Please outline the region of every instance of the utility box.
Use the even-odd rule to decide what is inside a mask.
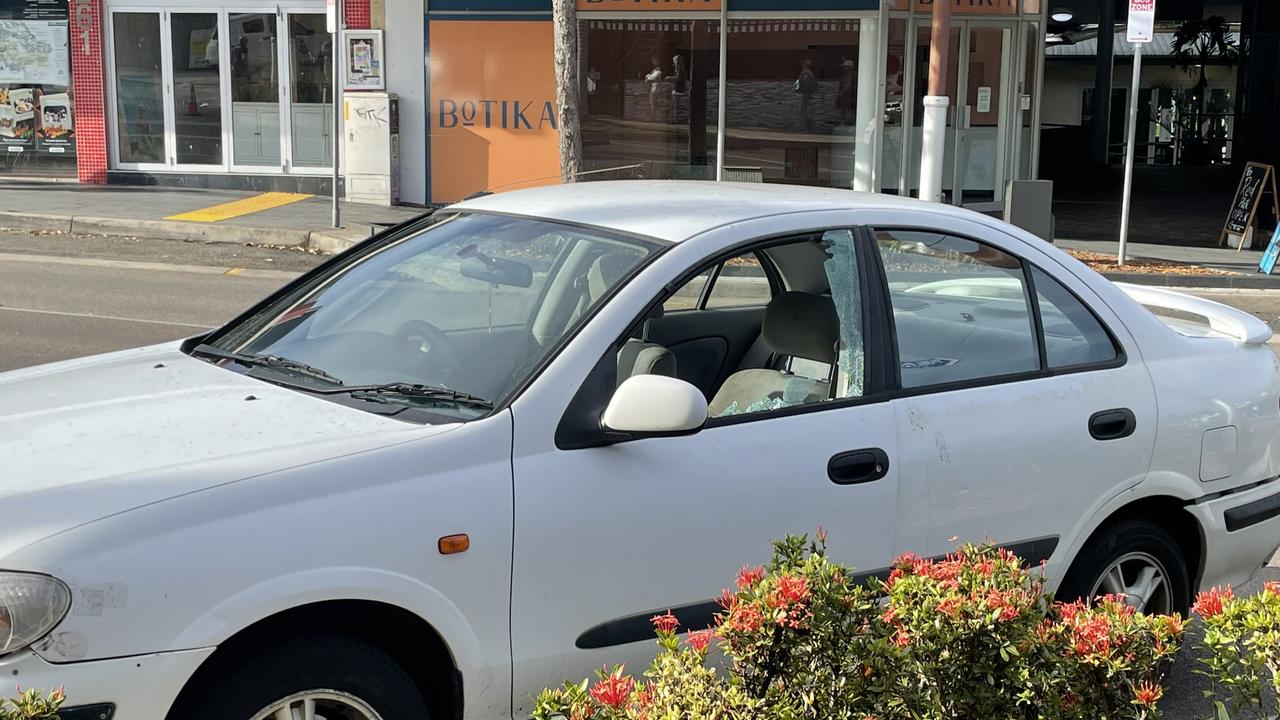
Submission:
[[[398,98],[394,94],[382,92],[348,93],[344,98],[343,130],[344,134],[343,173],[345,177],[345,199],[349,201],[390,206],[399,203],[399,123]]]
[[[1006,193],[1004,221],[1028,231],[1050,243],[1054,242],[1055,222],[1053,211],[1053,181],[1037,180],[1020,180],[1010,182]]]

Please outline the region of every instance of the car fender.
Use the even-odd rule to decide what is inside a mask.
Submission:
[[[1171,472],[1156,472],[1147,474],[1146,479],[1117,490],[1114,494],[1100,499],[1082,518],[1070,535],[1071,542],[1060,547],[1050,563],[1048,570],[1055,586],[1070,568],[1075,559],[1091,536],[1117,512],[1134,503],[1148,498],[1161,497],[1171,497],[1184,502],[1189,501],[1201,494],[1198,482],[1188,477]]]
[[[248,588],[210,607],[178,635],[175,646],[183,648],[199,648],[216,646],[257,623],[283,612],[308,605],[332,601],[364,601],[380,603],[408,611],[431,625],[445,642],[456,664],[473,666],[481,652],[478,638],[462,612],[446,595],[430,585],[406,575],[375,568],[349,567],[320,567],[277,577]]]

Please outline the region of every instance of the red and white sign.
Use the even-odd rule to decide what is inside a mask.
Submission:
[[[1147,43],[1152,42],[1155,22],[1156,0],[1129,0],[1129,9],[1127,27],[1127,41],[1131,43]]]

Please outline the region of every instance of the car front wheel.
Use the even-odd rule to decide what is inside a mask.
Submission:
[[[1059,588],[1058,597],[1063,600],[1092,600],[1105,595],[1117,595],[1136,610],[1150,614],[1188,613],[1191,596],[1191,581],[1183,553],[1171,535],[1161,527],[1145,520],[1126,520],[1104,528],[1082,550]]]
[[[262,647],[214,667],[201,688],[195,691],[170,718],[180,717],[184,720],[422,720],[430,718],[424,700],[410,676],[388,655],[375,646],[357,638],[338,635],[320,635],[287,640]]]

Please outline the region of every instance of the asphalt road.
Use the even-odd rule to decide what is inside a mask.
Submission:
[[[268,250],[230,245],[199,245],[169,241],[145,241],[67,236],[36,236],[0,232],[0,371],[68,358],[183,338],[220,325],[284,283],[298,271],[319,263],[324,258],[294,251]]]
[[[0,371],[73,357],[183,338],[223,323],[297,274],[321,262],[325,258],[290,250],[121,238],[0,232]],[[1209,703],[1202,697],[1203,679],[1193,673],[1195,662],[1186,648],[1168,680],[1163,709],[1172,720],[1212,717]],[[1204,293],[1213,299],[1251,311],[1280,330],[1280,293],[1227,293]],[[1280,579],[1280,568],[1270,567],[1240,593],[1257,591],[1263,579]]]

